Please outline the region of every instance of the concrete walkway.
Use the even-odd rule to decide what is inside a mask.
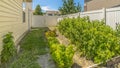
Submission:
[[[42,68],[56,68],[55,64],[51,57],[50,53],[48,53],[44,55],[40,55],[38,61],[38,62],[41,67]]]

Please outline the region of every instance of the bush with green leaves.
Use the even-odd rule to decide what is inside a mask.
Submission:
[[[16,54],[16,50],[15,45],[13,39],[12,32],[10,32],[4,36],[3,43],[3,49],[1,53],[1,63],[5,63],[9,62],[12,57]]]
[[[53,59],[57,64],[58,68],[71,68],[71,67],[73,63],[72,59],[73,59],[74,54],[74,50],[72,45],[70,45],[66,47],[63,45],[57,44],[53,44],[52,46],[51,44],[50,51],[51,49],[51,54]]]
[[[49,45],[50,46],[53,44],[59,44],[59,41],[54,37],[47,37]]]
[[[72,59],[73,59],[74,54],[74,50],[72,45],[70,45],[66,47],[64,46],[66,45],[61,45],[57,39],[56,38],[51,36],[52,37],[48,36],[50,37],[47,36],[48,42],[49,42],[50,52],[54,61],[55,61],[58,67],[59,68],[71,68],[71,67],[73,63]]]
[[[119,38],[120,36],[120,24],[116,24],[116,34]]]
[[[120,51],[119,50],[120,48],[119,37],[116,36],[116,31],[114,30],[109,26],[105,25],[106,24],[102,21],[91,21],[90,22],[89,17],[85,17],[83,18],[77,17],[79,18],[66,18],[60,21],[58,27],[59,31],[65,36],[69,39],[70,39],[71,43],[76,45],[78,48],[80,52],[80,55],[85,57],[90,60],[92,60],[96,63],[104,62],[113,57],[120,55]]]
[[[48,37],[55,37],[56,35],[56,34],[55,30],[51,31],[48,31],[44,34]]]

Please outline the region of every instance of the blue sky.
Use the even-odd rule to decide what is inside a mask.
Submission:
[[[41,7],[43,11],[50,10],[58,10],[59,7],[62,6],[62,0],[33,0],[33,11],[35,9],[36,5],[40,4]],[[76,4],[79,2],[83,8],[84,0],[74,0]]]

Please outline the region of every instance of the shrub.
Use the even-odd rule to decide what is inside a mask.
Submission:
[[[72,59],[74,54],[73,46],[71,45],[70,45],[67,47],[66,47],[63,45],[57,44],[53,44],[50,48],[52,56],[52,57],[57,64],[58,66],[58,68],[71,68],[71,67],[73,63]]]
[[[116,30],[117,34],[116,34],[119,38],[120,36],[120,24],[116,24]]]
[[[72,45],[70,45],[66,47],[64,46],[66,45],[60,45],[59,41],[54,37],[52,36],[47,36],[48,42],[49,42],[50,52],[54,61],[55,61],[58,66],[58,68],[71,68],[71,67],[73,63],[72,59],[74,54],[74,50]]]
[[[120,48],[119,39],[116,35],[116,31],[115,31],[109,26],[105,25],[103,21],[90,21],[88,17],[81,18],[79,17],[77,18],[72,18],[74,19],[66,18],[60,21],[58,27],[59,31],[69,39],[71,40],[71,43],[75,44],[78,48],[80,52],[81,56],[83,56],[87,58],[88,59],[92,60],[96,63],[104,62],[105,61],[112,58],[113,57],[120,55],[120,51],[119,50]]]
[[[4,36],[3,43],[3,49],[1,53],[1,61],[2,63],[6,63],[10,61],[9,60],[16,54],[16,49],[14,44],[13,37],[11,32],[10,32]]]
[[[54,37],[49,37],[47,38],[48,40],[49,45],[55,44],[59,44],[59,41]]]
[[[44,34],[48,37],[55,37],[56,35],[55,30],[51,31],[48,31]]]

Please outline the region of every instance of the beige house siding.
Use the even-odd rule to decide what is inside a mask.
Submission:
[[[25,11],[26,13],[26,21],[27,22],[23,23],[23,18],[22,20],[23,16],[23,13],[22,15],[23,11],[22,4],[23,0],[0,0],[0,53],[2,49],[2,40],[4,35],[9,32],[13,32],[14,39],[16,43],[17,43],[21,36],[27,31],[28,31],[28,18],[27,15],[28,17],[28,12],[27,7]]]
[[[120,0],[85,0],[85,6],[84,4],[85,10],[86,11],[96,10],[104,8],[109,8],[120,5]]]

